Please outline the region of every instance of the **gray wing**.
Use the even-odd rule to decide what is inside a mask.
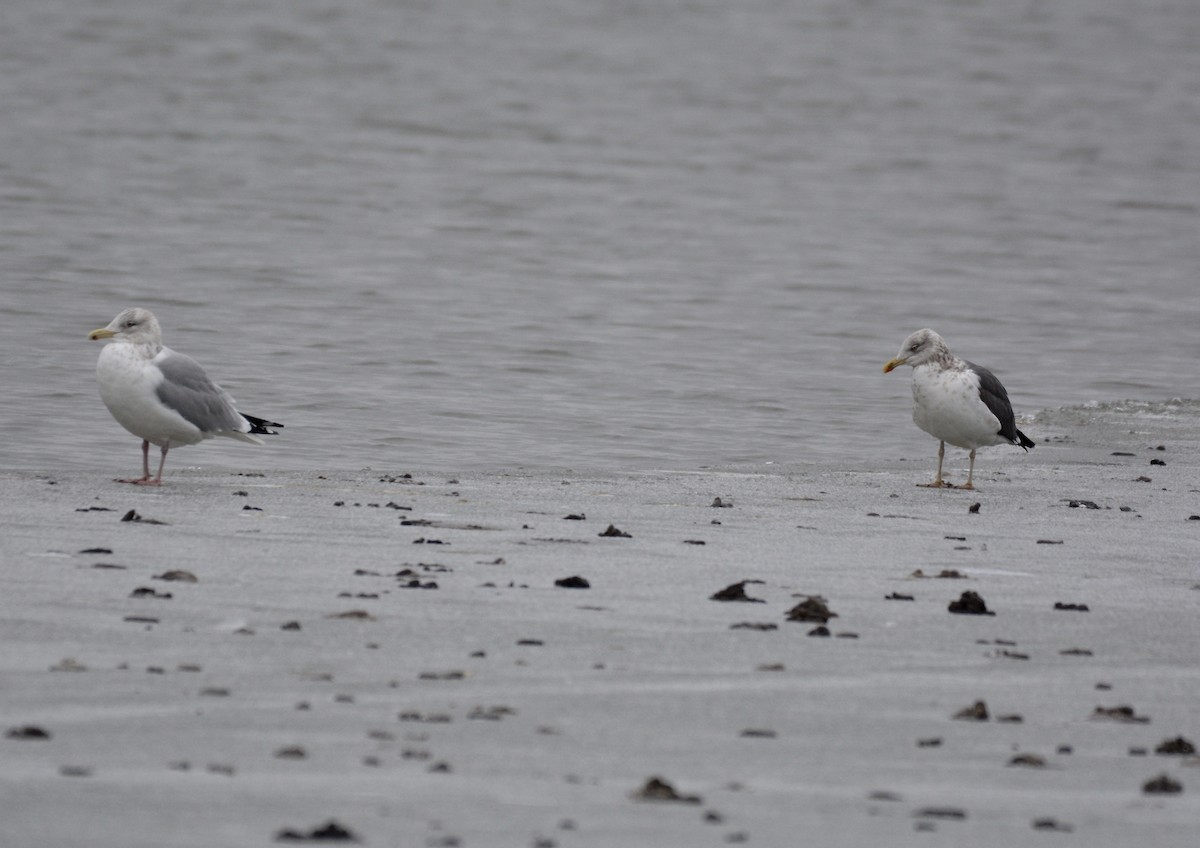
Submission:
[[[243,432],[248,429],[245,420],[236,410],[232,397],[209,379],[201,366],[191,358],[164,347],[153,361],[163,374],[164,379],[156,389],[156,394],[161,401],[203,432],[214,433],[225,431]]]
[[[973,363],[967,362],[967,366],[976,374],[979,380],[981,399],[1000,422],[999,434],[1015,444],[1019,443],[1014,414],[1005,388],[994,374],[989,370]]]

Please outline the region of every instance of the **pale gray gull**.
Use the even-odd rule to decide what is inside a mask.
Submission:
[[[932,483],[919,485],[938,488],[955,486],[943,480],[942,471],[946,443],[969,450],[970,464],[967,481],[958,488],[973,489],[973,470],[977,448],[1002,444],[1013,444],[1027,450],[1036,444],[1016,427],[1014,414],[1005,388],[991,371],[955,356],[937,333],[927,328],[916,331],[905,340],[896,356],[883,366],[884,374],[904,364],[912,366],[913,421],[920,428],[940,441],[936,476]]]
[[[270,428],[284,425],[240,413],[232,397],[212,381],[196,361],[163,345],[160,325],[152,312],[141,307],[123,310],[107,327],[91,331],[90,340],[110,339],[98,358],[97,373],[101,398],[113,416],[126,430],[142,439],[143,477],[118,481],[142,485],[159,485],[169,448],[194,444],[214,436],[224,436],[261,445],[258,435],[276,435]],[[151,443],[161,448],[161,456],[157,475],[151,478],[148,455]]]

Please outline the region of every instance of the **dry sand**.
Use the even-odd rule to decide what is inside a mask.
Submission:
[[[97,473],[3,473],[2,717],[0,845],[69,848],[274,845],[285,832],[304,837],[332,821],[369,846],[1013,845],[1194,846],[1200,826],[1200,759],[1154,752],[1167,739],[1200,740],[1200,535],[1197,444],[1150,430],[1090,433],[1091,445],[1052,437],[1028,457],[998,448],[980,455],[977,493],[915,488],[932,474],[933,456],[860,467],[595,473],[566,470],[455,475],[402,471],[240,473],[170,469],[162,490],[122,486]],[[823,596],[833,613],[826,638],[785,614],[810,595]],[[995,615],[951,615],[947,605],[974,591]],[[635,794],[656,776],[683,799],[639,800]],[[1164,774],[1183,786],[1179,794],[1147,794],[1143,784]],[[709,599],[738,581],[753,602]],[[954,718],[982,700],[988,720]],[[555,586],[578,575],[590,589]],[[611,523],[629,537],[601,536]],[[186,571],[196,582],[162,577]]]

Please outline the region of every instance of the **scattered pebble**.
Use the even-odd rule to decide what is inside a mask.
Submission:
[[[914,817],[953,820],[964,820],[968,817],[966,811],[960,808],[954,807],[925,807],[914,812]]]
[[[165,525],[166,522],[155,519],[145,518],[131,508],[129,511],[124,514],[120,520],[122,522],[135,522],[153,525]]]
[[[730,625],[730,629],[742,629],[762,631],[770,631],[778,629],[778,624],[767,622],[741,622]]]
[[[712,508],[732,508],[734,503],[730,500],[724,500],[720,497],[715,497],[711,505]]]
[[[609,524],[607,528],[602,532],[598,534],[601,537],[626,538],[632,538],[631,534],[622,531],[613,524]]]
[[[1055,610],[1089,612],[1089,605],[1084,604],[1056,602],[1053,607]]]
[[[810,637],[829,637],[831,634],[828,628],[824,625],[820,625],[809,631],[806,635]]]
[[[986,703],[980,699],[972,705],[958,711],[952,718],[962,720],[987,721],[989,718],[989,712]]]
[[[280,842],[360,842],[359,838],[351,831],[336,821],[332,819],[325,824],[304,832],[289,828],[281,829],[275,836],[275,841]]]
[[[1102,508],[1096,503],[1089,500],[1081,500],[1071,499],[1068,504],[1070,508],[1078,508],[1082,507],[1088,509],[1095,510],[1099,510]]]
[[[152,579],[161,580],[171,582],[198,583],[198,578],[192,572],[184,570],[170,570],[158,575],[154,575]]]
[[[830,610],[824,598],[818,595],[808,597],[788,611],[786,615],[788,620],[793,621],[826,623],[830,619],[839,615]]]
[[[644,785],[632,794],[633,799],[641,801],[674,802],[688,804],[702,804],[702,799],[697,795],[687,795],[681,794],[668,782],[662,778],[655,776],[648,779]]]
[[[766,603],[761,599],[753,598],[747,595],[745,591],[745,585],[752,582],[757,583],[763,582],[759,580],[743,580],[728,586],[718,591],[710,596],[710,600],[725,602],[735,602]]]
[[[1094,710],[1091,717],[1095,719],[1111,720],[1126,723],[1149,723],[1150,719],[1144,716],[1138,716],[1132,706],[1121,705],[1113,707],[1105,707],[1097,706]]]
[[[911,601],[915,600],[914,596],[895,592],[893,592],[883,598],[886,600],[907,601]]]
[[[590,581],[581,576],[576,575],[556,580],[554,585],[561,588],[578,589],[590,589]]]
[[[5,734],[6,738],[21,740],[50,740],[51,734],[41,727],[33,725],[26,725],[8,729]]]
[[[993,616],[994,612],[988,610],[983,598],[973,591],[964,591],[957,601],[952,601],[947,608],[950,613],[961,614]]]
[[[1026,753],[1016,755],[1010,759],[1007,765],[1012,766],[1031,768],[1045,768],[1047,764],[1045,759],[1037,754]]]
[[[1183,785],[1165,773],[1149,780],[1143,784],[1142,791],[1146,794],[1180,794],[1183,790]]]
[[[977,502],[971,505],[968,510],[969,514],[979,514],[981,507],[981,503]]]
[[[922,748],[932,748],[941,747],[943,743],[943,739],[940,737],[928,737],[928,738],[917,739],[917,747]]]
[[[1177,755],[1186,756],[1196,754],[1196,746],[1190,741],[1181,736],[1165,740],[1155,748],[1155,753],[1159,755]]]
[[[766,729],[750,728],[742,730],[739,736],[746,738],[776,738],[777,734],[775,730]]]
[[[1073,831],[1073,827],[1068,824],[1060,822],[1053,818],[1041,818],[1033,820],[1032,825],[1033,829],[1037,830],[1069,833]]]

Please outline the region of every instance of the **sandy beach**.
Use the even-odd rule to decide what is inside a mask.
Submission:
[[[1200,808],[1197,708],[1200,592],[1196,441],[1163,419],[1088,429],[1087,442],[1053,434],[1071,422],[1049,416],[1038,423],[1046,441],[1030,455],[998,448],[981,454],[976,492],[916,488],[932,474],[933,443],[915,436],[913,458],[844,468],[742,468],[605,473],[563,469],[458,475],[406,469],[312,472],[171,468],[160,490],[121,485],[98,473],[5,472],[2,786],[6,846],[239,846],[356,840],[370,846],[1027,845],[1193,845]],[[836,618],[788,619],[812,595]],[[991,615],[951,614],[966,591],[976,593]],[[964,456],[955,453],[948,477],[961,480]]]

